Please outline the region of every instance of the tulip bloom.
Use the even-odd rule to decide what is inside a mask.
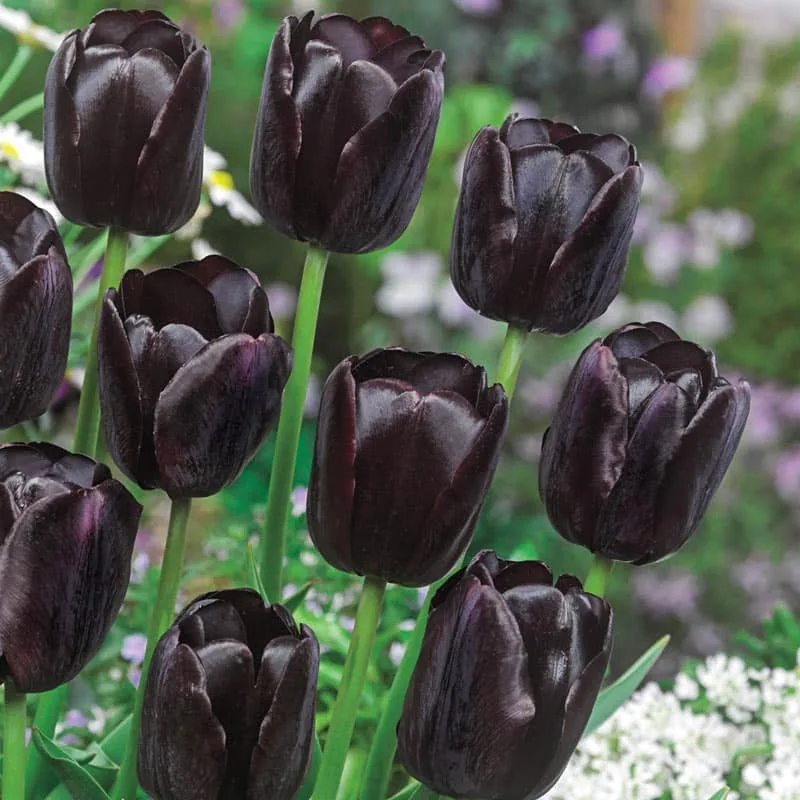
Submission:
[[[684,340],[662,323],[629,324],[586,348],[577,362],[543,444],[539,475],[541,495],[553,525],[563,537],[609,559],[644,564],[658,561],[677,551],[694,532],[732,460],[744,428],[750,405],[750,388],[744,380],[734,385],[719,375],[713,353]]]
[[[279,414],[282,392],[291,368],[291,349],[274,331],[267,297],[254,275],[221,256],[210,256],[198,262],[188,262],[149,273],[133,270],[126,272],[119,290],[108,289],[101,314],[98,347],[100,393],[103,429],[109,451],[120,468],[143,488],[161,487],[173,498],[206,496],[216,492],[236,479],[274,424]]]
[[[482,315],[527,329],[559,334],[577,330],[601,315],[616,296],[622,281],[639,201],[643,175],[633,146],[621,136],[584,134],[570,125],[510,115],[499,130],[487,125],[476,136],[467,154],[452,240],[450,267],[452,281],[463,301]]]
[[[67,34],[51,61],[45,84],[44,127],[44,151],[47,182],[56,204],[67,219],[82,225],[114,226],[142,235],[158,235],[173,232],[186,223],[197,209],[201,192],[206,104],[210,74],[209,50],[158,11],[105,10],[95,15],[87,28]]]
[[[196,599],[184,610],[157,644],[148,676],[139,741],[139,781],[156,800],[292,800],[299,788],[309,767],[314,731],[314,709],[319,662],[319,646],[313,632],[303,624],[298,629],[290,613],[280,605],[265,606],[258,593],[245,589],[211,592]]]
[[[72,276],[55,222],[49,214],[17,193],[0,191],[0,429],[42,415],[60,385],[66,369],[71,327],[72,301]]]
[[[0,683],[9,678],[19,692],[45,692],[74,678],[98,651],[119,610],[128,587],[131,559],[141,507],[104,465],[82,455],[74,455],[50,443],[0,446],[0,645]]]
[[[251,192],[259,212],[279,230],[292,238],[313,242],[330,251],[363,253],[388,246],[404,232],[419,201],[439,117],[443,95],[443,52],[428,50],[422,40],[385,18],[372,17],[359,22],[342,14],[325,15],[312,25],[312,12],[300,19],[290,16],[283,20],[276,33],[268,57],[251,158]]]
[[[488,388],[485,370],[454,354],[419,353],[393,348],[345,359],[332,372],[323,389],[308,496],[308,525],[311,538],[327,561],[337,568],[409,586],[423,586],[443,577],[467,547],[498,461],[507,424],[508,398],[499,383]]]
[[[558,780],[582,734],[595,703],[609,659],[613,636],[612,608],[603,599],[583,592],[579,579],[564,575],[553,586],[553,576],[545,564],[536,561],[514,562],[501,560],[491,551],[484,551],[439,590],[432,602],[420,656],[412,676],[398,728],[398,757],[410,774],[435,791],[449,797],[489,800],[534,800],[545,794]]]

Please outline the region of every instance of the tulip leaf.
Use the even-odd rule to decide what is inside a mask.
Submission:
[[[265,603],[270,603],[269,599],[261,578],[257,562],[254,543],[250,542],[247,546],[247,555],[246,557],[249,582],[249,586],[257,591],[261,596]]]
[[[730,791],[729,787],[724,787],[718,791],[708,799],[711,800],[723,800],[726,798]]]
[[[41,733],[38,728],[34,728],[32,735],[34,744],[39,752],[57,774],[64,785],[75,800],[109,800],[106,792],[89,771],[72,759],[66,750]]]
[[[124,757],[126,747],[129,736],[129,732],[132,721],[132,715],[129,714],[111,731],[105,736],[101,743],[102,751],[116,764],[121,764]]]
[[[312,588],[317,581],[312,579],[305,583],[300,589],[284,600],[282,603],[293,615],[302,604],[311,588]]]
[[[670,637],[665,636],[652,645],[629,669],[612,684],[600,692],[583,735],[588,736],[614,714],[616,710],[630,698],[643,681],[668,644]]]
[[[421,786],[420,782],[413,781],[401,790],[390,798],[388,800],[411,800]]]

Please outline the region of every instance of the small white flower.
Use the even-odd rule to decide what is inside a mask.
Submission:
[[[198,238],[192,241],[191,246],[191,250],[193,259],[198,261],[210,255],[218,255],[220,252],[213,248],[211,244],[206,239]]]
[[[385,281],[376,294],[376,304],[379,310],[390,316],[400,317],[429,312],[434,308],[436,301],[436,292],[443,267],[442,258],[435,252],[410,253],[396,252],[386,255],[381,264],[381,270]]]
[[[0,3],[0,26],[14,34],[21,43],[33,46],[43,47],[54,52],[58,48],[65,34],[58,33],[46,27],[33,23],[29,15],[24,11],[8,8]]]
[[[44,184],[45,180],[43,143],[34,138],[32,134],[15,123],[0,124],[0,162],[6,162],[12,170],[19,175],[23,182],[36,186]]]

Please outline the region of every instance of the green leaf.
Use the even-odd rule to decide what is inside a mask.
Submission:
[[[310,589],[318,582],[313,579],[305,583],[300,589],[284,600],[282,604],[293,614],[302,604]]]
[[[628,700],[640,685],[669,642],[670,636],[665,636],[654,644],[618,679],[600,693],[584,732],[584,736],[589,735],[614,714],[616,710]]]
[[[47,737],[34,727],[32,735],[34,744],[41,755],[58,775],[61,781],[75,800],[108,800],[108,795],[102,787],[86,769],[72,759],[66,750]]]
[[[258,591],[265,603],[270,603],[269,599],[265,589],[259,572],[254,543],[248,543],[246,553],[247,569],[250,587]]]
[[[102,750],[114,763],[121,764],[124,757],[125,749],[127,745],[130,727],[132,722],[132,715],[128,714],[116,727],[105,736],[101,743]]]
[[[729,787],[724,787],[718,791],[708,799],[711,800],[724,800],[727,796],[730,791]]]
[[[417,781],[413,781],[389,799],[390,800],[410,800],[421,786]]]

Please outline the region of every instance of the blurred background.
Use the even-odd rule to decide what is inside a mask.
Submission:
[[[314,5],[317,11],[342,11],[357,16],[385,14],[447,53],[447,88],[442,118],[421,204],[407,233],[390,250],[359,257],[331,258],[297,480],[294,545],[288,573],[296,589],[312,573],[321,579],[309,598],[332,623],[345,624],[352,607],[351,580],[326,569],[303,535],[303,487],[307,478],[318,388],[333,364],[348,354],[390,344],[462,352],[493,371],[501,347],[504,326],[480,318],[463,304],[449,285],[446,260],[463,156],[472,136],[484,124],[498,125],[510,110],[566,121],[592,132],[618,131],[635,142],[647,174],[632,254],[622,293],[602,319],[580,334],[559,338],[532,335],[514,405],[506,450],[473,548],[493,547],[507,558],[544,558],[558,571],[585,574],[589,555],[563,543],[551,529],[538,498],[537,469],[541,439],[572,363],[586,343],[625,322],[659,320],[716,351],[723,375],[748,377],[753,387],[753,409],[739,454],[699,530],[678,556],[659,566],[616,569],[610,593],[618,624],[615,664],[627,664],[656,636],[671,632],[674,641],[659,666],[662,675],[673,673],[682,659],[730,648],[736,632],[756,629],[778,603],[800,612],[800,61],[800,0],[413,0],[344,0]],[[183,0],[160,8],[208,43],[214,59],[206,143],[225,158],[209,166],[209,197],[202,225],[163,246],[150,263],[164,265],[215,249],[258,272],[267,285],[279,328],[288,335],[304,250],[261,224],[246,202],[250,145],[267,49],[281,16],[308,10],[305,1]],[[235,581],[243,559],[232,556],[257,532],[271,456],[269,443],[237,485],[198,510],[194,536],[197,583]],[[84,25],[103,4],[92,0],[32,0],[5,4],[58,31]],[[402,619],[420,603],[416,592],[399,589],[387,609],[386,658],[396,662],[408,632]],[[1,104],[5,109],[40,91],[50,53],[41,49]],[[0,186],[20,182],[15,173],[8,127],[0,129]],[[0,29],[0,72],[11,62],[16,44],[12,35]],[[19,123],[40,140],[41,113],[35,112]],[[144,558],[157,543],[142,543]]]

